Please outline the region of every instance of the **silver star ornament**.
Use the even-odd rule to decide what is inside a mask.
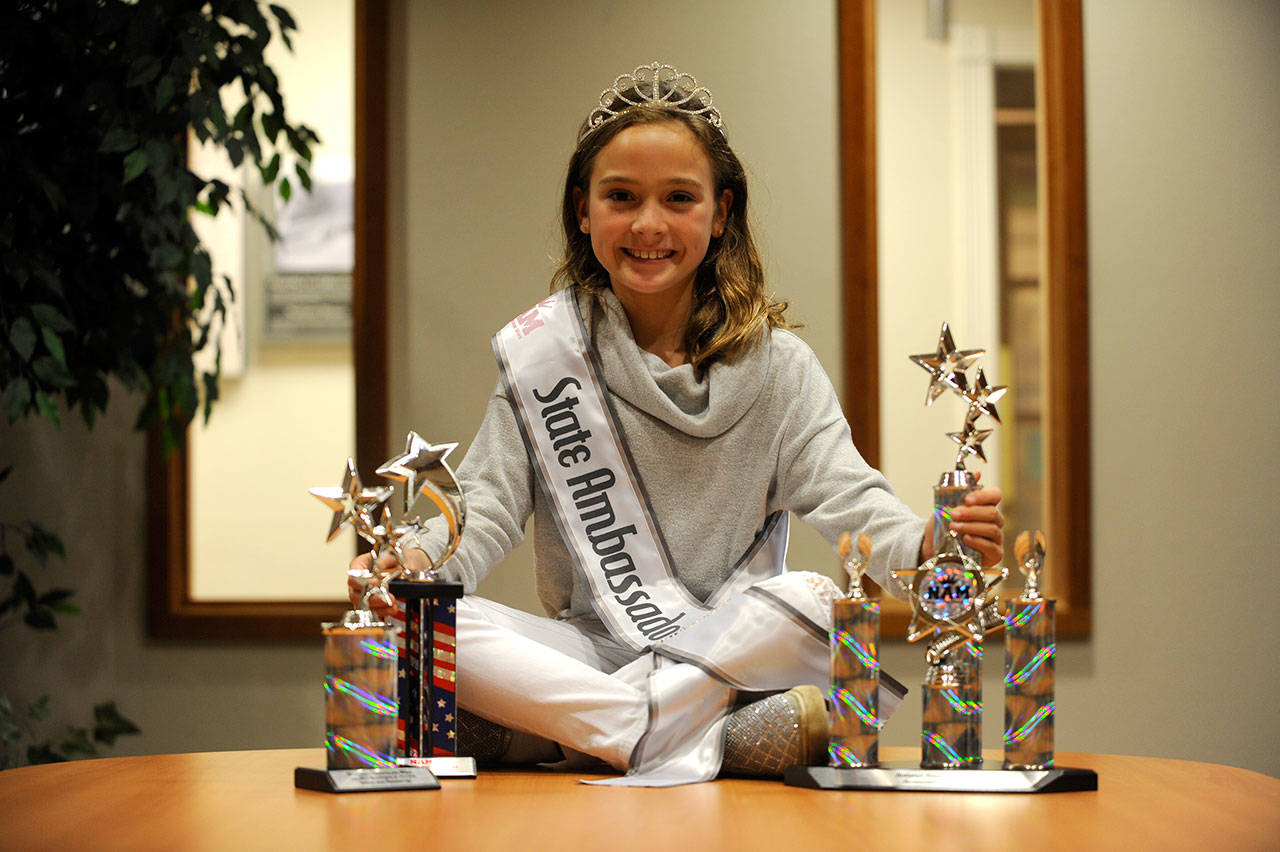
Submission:
[[[956,350],[948,324],[944,322],[940,332],[936,352],[908,356],[911,361],[930,373],[931,379],[926,395],[926,405],[931,405],[946,389],[951,389],[963,396],[968,387],[967,379],[963,371],[984,354],[986,350]]]

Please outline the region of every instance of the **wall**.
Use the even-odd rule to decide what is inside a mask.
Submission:
[[[1272,734],[1280,680],[1273,649],[1279,589],[1268,510],[1280,469],[1276,403],[1265,376],[1278,357],[1280,176],[1275,167],[1280,120],[1273,82],[1280,77],[1280,7],[1270,2],[1085,3],[1091,271],[1091,364],[1094,401],[1095,637],[1064,646],[1059,666],[1060,749],[1159,755],[1231,763],[1280,775],[1280,747]],[[558,182],[578,118],[607,80],[630,65],[665,57],[711,82],[739,152],[749,164],[773,282],[809,324],[806,334],[838,382],[833,18],[831,4],[799,4],[784,15],[769,4],[693,8],[658,3],[638,15],[591,6],[572,16],[556,4],[523,4],[521,13],[489,14],[461,2],[402,5],[397,32],[398,144],[405,164],[396,200],[396,350],[415,353],[396,364],[394,430],[416,427],[434,439],[469,439],[493,380],[487,333],[545,290]],[[117,398],[109,421],[89,435],[73,423],[58,434],[35,423],[0,431],[6,456],[23,463],[0,491],[0,517],[44,517],[67,535],[70,559],[50,576],[78,587],[87,614],[39,644],[13,627],[1,687],[23,695],[54,689],[67,709],[112,696],[146,731],[117,753],[295,746],[317,743],[320,728],[319,655],[314,647],[153,643],[142,639],[144,514],[141,442],[128,431],[132,400]],[[888,643],[886,665],[910,684],[922,671],[920,648]],[[521,564],[496,571],[486,593],[528,601]],[[884,733],[887,744],[908,744],[918,735],[910,704]],[[795,567],[827,560],[820,542]],[[528,103],[514,119],[492,107]],[[469,340],[449,338],[452,327],[467,324]]]

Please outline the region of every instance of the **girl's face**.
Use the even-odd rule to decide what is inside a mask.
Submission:
[[[596,155],[586,192],[574,191],[581,231],[590,235],[594,255],[610,275],[614,291],[625,305],[638,297],[659,296],[681,300],[691,296],[696,271],[706,255],[711,237],[722,235],[733,194],[726,189],[717,198],[710,161],[695,136],[677,121],[634,125],[620,132]]]

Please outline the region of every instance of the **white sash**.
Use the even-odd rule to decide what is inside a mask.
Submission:
[[[552,513],[577,567],[591,589],[593,608],[614,636],[638,651],[675,635],[726,598],[767,577],[782,573],[787,529],[785,512],[770,518],[758,539],[706,606],[697,600],[676,577],[668,551],[616,420],[572,290],[563,290],[544,300],[503,327],[493,338],[493,347],[540,485],[551,504]],[[762,549],[777,558],[752,558]]]

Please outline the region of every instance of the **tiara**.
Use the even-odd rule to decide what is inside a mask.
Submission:
[[[700,85],[692,75],[680,72],[671,65],[654,62],[636,68],[633,72],[619,76],[612,85],[601,93],[598,107],[591,112],[579,137],[580,140],[632,107],[651,105],[672,107],[700,116],[724,135],[721,115],[714,106],[711,91]]]

